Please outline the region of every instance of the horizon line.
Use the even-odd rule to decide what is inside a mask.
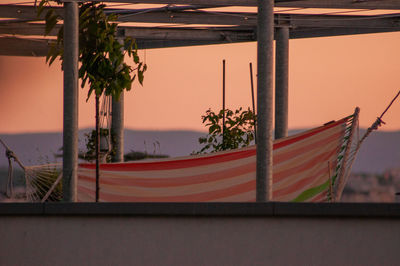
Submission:
[[[149,128],[138,128],[126,127],[128,128],[124,128],[124,130],[137,131],[146,131],[165,132],[184,131],[189,132],[207,133],[207,130],[202,131],[202,130],[186,128],[169,128],[165,129]],[[8,131],[10,132],[4,131],[5,132],[0,131],[0,135],[14,135],[35,134],[58,134],[63,132],[62,130],[58,130],[38,131],[33,131],[27,130],[29,131]],[[300,127],[296,128],[289,128],[288,131],[295,131],[308,130],[317,127]],[[386,130],[383,128],[376,131],[390,133],[400,132],[400,128],[398,129],[390,129]],[[95,129],[91,127],[82,127],[77,130],[79,131],[83,131],[93,129]],[[363,130],[367,130],[367,128],[361,127],[358,129]]]

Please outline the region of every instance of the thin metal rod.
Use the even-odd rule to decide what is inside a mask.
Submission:
[[[225,150],[226,146],[225,148],[225,58],[223,61],[223,84],[222,88],[223,92],[222,95],[222,99],[223,117],[223,129],[222,127],[223,135],[223,149]]]
[[[258,0],[258,21],[257,34],[258,38],[257,47],[257,116],[258,114],[257,123],[258,130],[257,133],[257,151],[256,174],[256,201],[261,202],[270,201],[272,198],[272,157],[273,148],[272,133],[273,107],[273,50],[274,28],[274,19],[273,14],[274,0]]]
[[[63,146],[63,186],[63,201],[73,202],[77,200],[77,177],[78,155],[78,57],[79,51],[78,40],[79,15],[78,8],[78,3],[74,2],[65,2],[64,5],[64,60],[63,62],[64,78],[63,84],[64,88],[64,93]]]
[[[254,90],[253,75],[252,64],[250,61],[249,65],[250,69],[250,76],[251,86],[252,104],[252,108],[253,114],[256,115],[255,108],[255,103]],[[257,132],[256,117],[254,116],[254,135],[257,136]],[[255,136],[255,142],[257,145],[257,139]]]
[[[95,105],[96,111],[96,134],[95,143],[96,163],[96,195],[95,199],[97,203],[99,200],[99,179],[100,175],[99,171],[100,155],[100,138],[99,119],[99,97],[97,94],[95,100],[96,101]]]
[[[287,137],[288,133],[288,100],[289,60],[289,27],[280,27],[276,29],[276,48],[275,83],[275,139]]]
[[[112,158],[112,162],[124,162],[124,89],[121,93],[118,100],[114,95],[112,98],[111,128],[110,137],[112,144],[112,148],[115,152],[115,154]],[[123,38],[118,40],[122,46],[120,51],[124,52],[124,42]]]

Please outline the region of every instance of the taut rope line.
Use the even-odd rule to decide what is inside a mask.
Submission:
[[[386,108],[382,114],[378,117],[377,118],[375,122],[373,123],[371,127],[369,127],[367,131],[359,142],[358,146],[359,145],[360,146],[362,142],[366,139],[373,130],[377,130],[382,124],[386,124],[385,123],[382,119],[382,118],[384,115],[392,105],[397,98],[398,98],[400,94],[400,89],[399,91]]]

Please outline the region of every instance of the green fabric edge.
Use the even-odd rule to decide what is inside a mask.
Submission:
[[[293,198],[292,202],[302,202],[313,197],[327,189],[328,189],[329,185],[329,180],[326,181],[326,182],[320,185],[306,190],[299,195],[294,199]]]
[[[290,201],[293,202],[303,202],[311,198],[324,191],[325,190],[329,189],[330,184],[330,180],[327,180],[326,182],[316,187],[313,187],[304,191],[294,199]],[[340,154],[337,158],[337,160],[338,164],[332,177],[332,185],[336,183],[336,180],[338,172],[342,165],[341,164],[341,158]],[[349,138],[346,134],[348,129],[352,127],[347,125],[344,131],[343,143],[341,148],[339,152],[339,155],[343,150],[341,149],[345,148],[347,142],[348,142]],[[354,117],[354,114],[344,118],[349,120],[345,122],[350,124],[351,125],[355,122],[353,121]]]

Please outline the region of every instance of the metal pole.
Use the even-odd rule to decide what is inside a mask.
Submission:
[[[112,147],[115,151],[115,155],[111,158],[113,162],[124,162],[124,91],[122,91],[120,95],[119,99],[112,97],[112,105],[111,128],[111,137]],[[124,41],[121,37],[118,41],[122,46],[121,51],[124,52]]]
[[[274,4],[274,0],[259,0],[258,3],[257,54],[258,73],[257,74],[257,112],[258,116],[257,123],[257,139],[256,192],[256,202],[264,202],[272,199],[272,153],[273,149],[272,134],[273,102],[273,51],[274,25],[273,8]]]
[[[98,202],[99,200],[99,189],[100,167],[99,168],[100,160],[100,141],[99,114],[99,101],[100,96],[96,95],[95,100],[95,109],[96,114],[95,118],[96,122],[95,128],[96,133],[95,144],[96,167],[96,186],[95,201]]]
[[[289,28],[284,26],[277,28],[276,35],[276,60],[275,71],[276,69],[275,78],[275,139],[286,137],[288,133],[288,84],[289,74],[288,76],[289,68]]]
[[[112,159],[113,162],[124,162],[124,92],[121,92],[119,100],[114,97],[112,99],[112,118],[111,127],[112,137],[113,149],[115,146],[115,154]]]
[[[223,129],[223,149],[225,150],[226,146],[225,148],[225,60],[223,60],[223,92],[222,96],[223,114],[223,126],[222,131]]]
[[[78,2],[64,2],[64,8],[65,12],[64,17],[64,60],[63,64],[64,74],[64,80],[63,84],[64,88],[64,104],[63,137],[63,201],[75,202],[77,198],[77,176],[78,154],[78,55],[79,51],[78,42],[78,31],[79,21]]]
[[[255,108],[254,88],[253,76],[252,63],[249,63],[250,71],[251,90],[252,100],[252,110],[254,115],[256,115]],[[254,135],[257,136],[257,129],[256,118],[254,118]],[[255,136],[255,143],[257,143],[257,140]]]

